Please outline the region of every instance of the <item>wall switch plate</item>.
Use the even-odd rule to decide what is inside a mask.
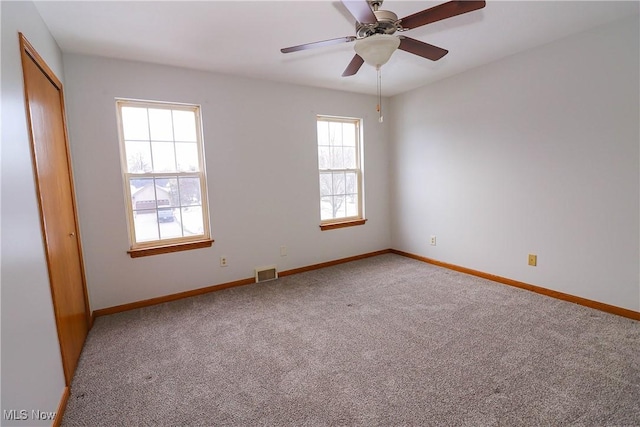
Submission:
[[[436,244],[436,237],[435,235],[431,235],[430,240],[430,245],[431,245],[435,246]]]
[[[285,246],[281,246],[280,249],[280,256],[283,257],[287,256],[287,247]]]
[[[228,261],[226,256],[221,256],[220,259],[220,265],[221,267],[225,267],[228,266]]]
[[[529,254],[528,257],[528,265],[533,266],[537,266],[537,255],[533,254]]]

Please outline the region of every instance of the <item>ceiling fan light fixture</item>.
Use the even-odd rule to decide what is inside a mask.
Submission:
[[[377,68],[385,64],[390,58],[393,53],[400,46],[400,40],[396,35],[382,34],[375,34],[356,41],[354,49],[359,56],[368,64]]]

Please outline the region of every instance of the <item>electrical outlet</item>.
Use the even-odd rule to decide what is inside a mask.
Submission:
[[[285,246],[281,246],[280,249],[280,256],[283,257],[287,256],[287,247]]]
[[[225,267],[228,266],[228,261],[226,256],[221,256],[220,259],[220,265],[221,267]]]
[[[436,244],[436,237],[435,235],[431,235],[430,240],[430,245],[431,245],[435,246]]]
[[[533,266],[537,266],[537,255],[533,254],[529,254],[528,257],[528,265]]]

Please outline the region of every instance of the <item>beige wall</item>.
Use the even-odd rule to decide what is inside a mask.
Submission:
[[[394,111],[392,159],[392,246],[397,249],[640,312],[640,137],[639,132],[640,55],[638,15],[518,54],[392,99],[390,110]],[[538,254],[538,267],[527,266],[527,254]],[[437,235],[437,246],[429,245],[430,235]]]

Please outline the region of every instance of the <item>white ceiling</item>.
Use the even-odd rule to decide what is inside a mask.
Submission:
[[[39,1],[34,3],[63,52],[95,55],[156,63],[298,84],[371,94],[376,94],[376,70],[365,64],[355,76],[343,78],[341,74],[353,56],[353,43],[343,44],[286,54],[280,52],[280,48],[321,40],[354,35],[354,20],[340,1],[281,1]],[[396,51],[389,62],[382,68],[383,94],[389,96],[404,92],[518,52],[638,13],[640,4],[636,1],[488,1],[484,9],[424,26],[403,34],[449,50],[449,54],[436,63],[402,51]],[[444,1],[418,1],[386,0],[382,8],[403,17],[439,4]]]

